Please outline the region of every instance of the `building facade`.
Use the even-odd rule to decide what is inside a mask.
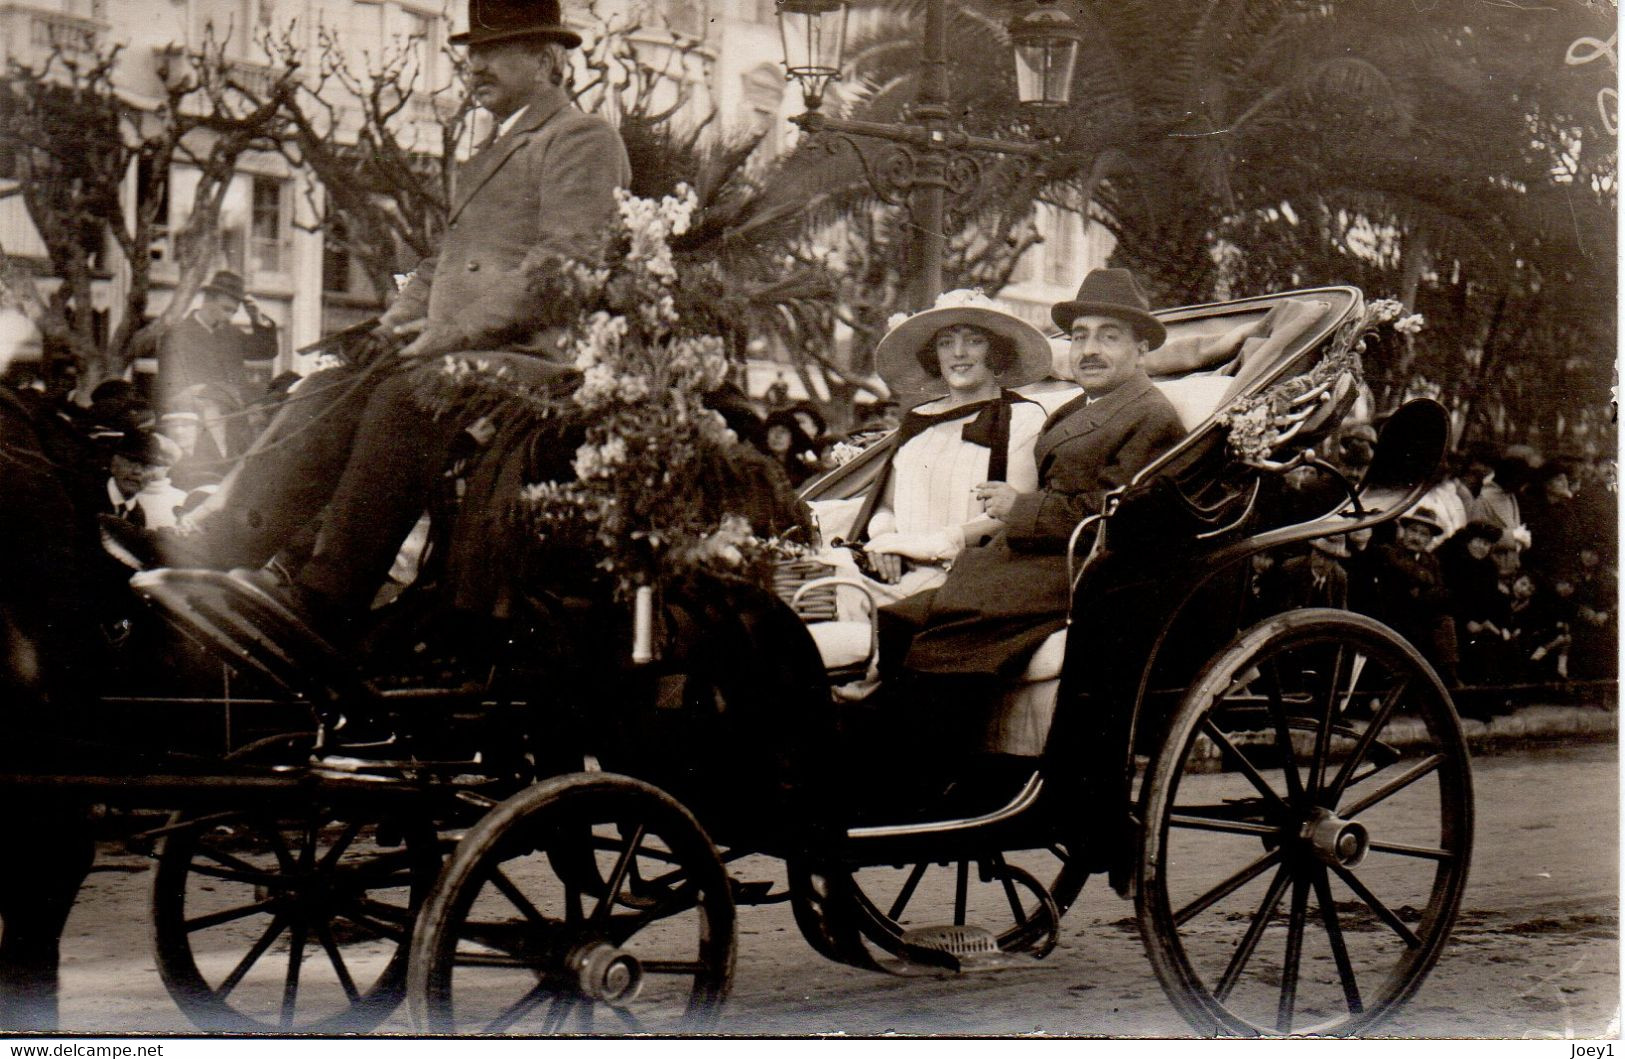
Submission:
[[[460,0],[445,8],[438,0],[15,0],[0,4],[0,62],[36,64],[52,51],[89,53],[118,44],[120,89],[135,103],[157,103],[163,57],[216,40],[240,78],[272,77],[262,40],[286,34],[314,55],[326,39],[337,42],[353,70],[368,70],[382,54],[409,48],[418,71],[417,85],[427,90],[450,86],[455,74],[444,42],[466,17]],[[630,26],[641,59],[670,79],[667,91],[684,93],[683,112],[697,120],[709,114],[720,133],[765,132],[762,151],[774,155],[792,147],[797,130],[785,119],[800,110],[800,94],[785,82],[774,0],[595,0],[590,8],[566,1],[566,17],[590,37],[605,24]],[[257,304],[280,325],[283,348],[270,372],[302,367],[296,351],[324,334],[376,312],[382,301],[343,250],[314,230],[322,189],[278,154],[245,156],[221,211],[222,249],[216,266],[240,272]],[[1111,247],[1103,231],[1070,213],[1041,206],[1038,223],[1045,240],[1026,255],[1002,297],[1021,315],[1043,324],[1049,303],[1072,294],[1085,271],[1102,263]],[[155,316],[164,310],[177,277],[167,231],[182,224],[190,209],[199,174],[179,165],[159,214],[169,222],[151,245],[152,280],[148,311]],[[44,249],[18,196],[0,196],[0,243],[10,255],[44,265]],[[116,327],[125,278],[114,267],[96,282],[96,308]],[[128,208],[146,191],[142,173],[133,166],[127,181]],[[434,117],[424,97],[406,113],[429,127]],[[485,132],[478,120],[466,131],[464,150]]]

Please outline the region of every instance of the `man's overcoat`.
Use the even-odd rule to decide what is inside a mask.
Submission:
[[[942,587],[884,608],[887,624],[897,621],[919,628],[904,664],[918,672],[1010,675],[1020,670],[1043,639],[1062,627],[1070,604],[1064,550],[1077,521],[1100,510],[1107,491],[1122,485],[1183,437],[1184,431],[1174,407],[1143,373],[1099,400],[1073,399],[1050,416],[1034,447],[1040,482],[1039,492],[1019,495],[1006,521],[1007,529],[988,544],[961,552]]]
[[[525,266],[555,254],[593,259],[612,227],[615,214],[614,189],[627,186],[631,173],[626,151],[615,129],[600,118],[585,114],[562,99],[532,102],[513,127],[467,161],[459,171],[448,223],[438,253],[421,262],[387,316],[391,324],[424,317],[436,351],[524,348],[556,359],[558,350],[543,347],[534,322],[543,315]]]

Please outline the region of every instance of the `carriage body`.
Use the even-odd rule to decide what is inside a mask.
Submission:
[[[623,1017],[652,1004],[673,1018],[645,1028],[691,1030],[711,1026],[732,974],[735,904],[789,899],[805,937],[823,956],[876,970],[918,964],[964,969],[1049,953],[1061,918],[1092,873],[1134,897],[1153,966],[1175,1004],[1200,1033],[1360,1032],[1414,993],[1448,935],[1466,873],[1472,826],[1466,755],[1447,690],[1414,648],[1373,620],[1329,611],[1292,611],[1243,628],[1238,588],[1251,554],[1389,521],[1419,498],[1442,459],[1445,426],[1437,405],[1408,406],[1386,424],[1373,468],[1309,520],[1274,517],[1269,483],[1306,461],[1355,400],[1364,303],[1359,291],[1341,286],[1161,312],[1171,335],[1218,335],[1258,321],[1261,340],[1163,381],[1190,433],[1075,532],[1069,551],[1074,600],[1066,629],[1043,648],[989,723],[989,746],[1002,765],[993,783],[933,804],[869,798],[835,723],[828,661],[794,609],[746,584],[668,585],[658,612],[661,648],[652,662],[629,663],[625,613],[559,611],[531,635],[551,660],[492,685],[388,688],[330,652],[284,649],[299,632],[276,606],[244,602],[161,572],[136,578],[137,591],[191,629],[249,624],[264,632],[229,659],[332,727],[366,707],[420,720],[443,761],[420,768],[346,775],[310,768],[308,743],[271,739],[224,766],[171,776],[50,776],[53,784],[191,807],[164,828],[154,906],[164,980],[189,1014],[210,1029],[366,1029],[408,994],[416,1025],[434,1032],[589,1029],[594,1009]],[[203,931],[260,914],[271,920],[238,961],[211,970],[199,964],[192,942]],[[303,949],[324,951],[337,979],[336,1010],[305,1019],[298,998]],[[881,444],[804,488],[809,501],[858,497],[886,454]],[[342,921],[389,950],[370,987],[343,968]],[[294,949],[257,1015],[241,983],[273,943]],[[725,864],[758,852],[786,861],[783,890],[730,881]],[[910,903],[939,864],[951,874],[952,923],[934,923]],[[1384,898],[1357,873],[1369,854],[1411,867],[1400,898]],[[1237,410],[1265,407],[1269,435],[1242,459],[1232,446]],[[1394,839],[1358,818],[1428,787]],[[1076,392],[1042,383],[1032,395],[1052,409]],[[589,642],[566,680],[558,644]],[[1190,882],[1180,873],[1199,860],[1211,868]],[[213,892],[246,887],[240,906]],[[978,927],[979,907],[1001,919]]]

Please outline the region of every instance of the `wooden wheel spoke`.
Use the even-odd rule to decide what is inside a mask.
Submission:
[[[191,933],[241,919],[251,915],[273,910],[281,904],[281,897],[271,897],[263,900],[237,907],[203,915],[185,921],[184,927],[187,932]]]
[[[274,872],[260,871],[245,872],[236,869],[218,868],[194,862],[187,868],[191,874],[254,886],[263,886],[269,888],[283,889],[289,887],[289,881],[286,876]]]
[[[1177,814],[1169,817],[1169,826],[1198,830],[1256,836],[1280,836],[1281,828],[1271,825],[1195,815]]]
[[[347,824],[343,830],[330,847],[321,857],[317,866],[318,871],[328,871],[332,869],[350,846],[359,833],[363,825],[358,821]]]
[[[1325,868],[1321,866],[1315,870],[1313,881],[1317,902],[1339,976],[1349,1014],[1358,1015],[1364,1010],[1363,1003],[1330,890]]]
[[[962,859],[957,862],[955,885],[954,908],[954,925],[961,926],[966,924],[969,862]]]
[[[590,922],[601,923],[608,918],[624,884],[630,867],[634,862],[646,831],[644,825],[640,824],[633,829],[631,837],[625,840],[625,846],[619,852],[604,891],[590,917]]]
[[[409,911],[368,899],[359,899],[351,902],[337,910],[336,915],[376,936],[404,944],[408,937],[413,916]]]
[[[1322,804],[1333,809],[1349,785],[1355,770],[1369,752],[1379,733],[1385,726],[1409,685],[1409,678],[1400,680],[1387,693],[1336,776],[1326,789]]]
[[[1422,942],[1411,929],[1361,882],[1351,871],[1339,864],[1332,864],[1331,868],[1354,893],[1363,902],[1411,948],[1419,948]]]
[[[555,994],[543,1021],[542,1033],[557,1033],[563,1026],[576,1002],[576,997],[570,994]],[[547,995],[549,989],[544,985],[539,985],[533,993],[540,990],[543,996]]]
[[[1332,725],[1336,714],[1339,681],[1344,667],[1345,651],[1344,644],[1338,643],[1327,681],[1315,738],[1315,744],[1311,760],[1309,777],[1305,786],[1311,796],[1318,795],[1326,773],[1326,761],[1330,750]]]
[[[645,974],[654,974],[688,976],[697,975],[710,970],[710,966],[702,961],[660,960],[640,961],[640,965]]]
[[[1432,754],[1375,790],[1367,793],[1357,801],[1340,811],[1339,815],[1349,820],[1438,769],[1446,760],[1445,754]]]
[[[1388,842],[1372,841],[1369,846],[1370,851],[1418,858],[1446,861],[1455,860],[1458,854],[1446,849]]]
[[[1242,774],[1265,798],[1270,805],[1284,816],[1289,812],[1288,806],[1252,764],[1208,716],[1204,716],[1201,725],[1201,729],[1237,767]]]
[[[349,1002],[353,1005],[361,999],[360,993],[355,984],[327,923],[319,922],[314,927],[319,941]]]
[[[214,991],[214,996],[222,1002],[242,980],[253,966],[275,941],[285,928],[287,924],[284,918],[278,914],[230,973]]]
[[[302,923],[296,923],[291,930],[287,975],[285,979],[280,1016],[280,1025],[284,1028],[292,1027],[295,1014],[307,932],[307,926]]]
[[[545,982],[539,982],[516,1001],[505,1009],[494,1019],[484,1027],[484,1032],[493,1033],[501,1033],[516,1024],[549,997],[554,997],[554,1008],[562,1001],[567,1001],[568,997],[554,994],[552,984]],[[554,1013],[550,1009],[549,1017]]]
[[[887,917],[894,922],[900,920],[914,894],[928,867],[927,862],[920,862],[913,866],[887,913]]]
[[[999,871],[999,876],[1006,899],[1012,913],[1014,927],[1022,927],[1028,924],[1028,919],[1022,907],[1019,894],[1015,886],[1013,877],[1007,869],[1002,855],[996,855],[993,859],[996,867]]]
[[[1238,945],[1214,990],[1215,997],[1222,1003],[1228,996],[1239,979],[1278,904],[1290,877],[1287,867],[1283,864],[1278,869],[1246,932]]]
[[[1274,727],[1278,752],[1281,756],[1283,773],[1288,793],[1288,800],[1293,804],[1301,804],[1305,793],[1290,735],[1290,728],[1285,708],[1284,695],[1281,685],[1279,667],[1272,661],[1269,665],[1260,667],[1261,674],[1267,672],[1269,679],[1265,687],[1269,713]]]
[[[272,846],[273,851],[279,863],[285,871],[291,871],[295,869],[296,861],[284,838],[279,827],[273,823],[266,826],[266,832]]]
[[[236,870],[249,879],[256,881],[275,877],[275,870],[258,867],[233,855],[199,842],[196,848],[196,855],[207,858],[225,867]],[[196,872],[206,867],[194,863],[189,870]]]
[[[1276,1028],[1281,1034],[1290,1032],[1295,1009],[1302,950],[1304,923],[1306,918],[1308,889],[1307,880],[1298,875],[1293,878],[1293,893],[1288,925],[1288,933],[1282,972],[1282,982],[1277,1011]]]
[[[1174,914],[1175,925],[1182,925],[1198,914],[1242,887],[1279,861],[1281,856],[1280,848],[1276,848],[1265,852],[1250,864],[1220,883]]]
[[[498,865],[490,869],[489,878],[495,888],[530,922],[540,925],[546,925],[550,923],[547,917],[541,912],[534,905]]]

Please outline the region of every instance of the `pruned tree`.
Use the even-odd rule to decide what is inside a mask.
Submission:
[[[459,146],[467,134],[472,105],[461,90],[460,56],[446,48],[444,55],[460,76],[444,85],[427,84],[422,39],[404,39],[365,59],[366,68],[356,69],[333,28],[318,27],[316,49],[309,75],[286,100],[289,123],[282,149],[291,164],[307,167],[314,181],[306,186],[314,222],[310,225],[360,263],[374,291],[380,296],[393,289],[392,277],[430,253],[444,229],[453,192]],[[266,44],[273,61],[288,65],[299,64],[302,52],[292,31]]]
[[[293,65],[274,71],[264,83],[250,87],[239,80],[237,67],[226,58],[226,41],[209,32],[198,49],[175,49],[161,57],[158,101],[148,107],[138,103],[118,85],[119,47],[86,54],[54,48],[38,66],[14,62],[1,81],[0,142],[14,160],[17,190],[44,245],[56,285],[47,296],[25,282],[13,295],[26,299],[48,345],[65,352],[77,363],[82,400],[99,380],[121,374],[130,364],[132,338],[145,320],[151,284],[151,246],[167,219],[158,217],[175,165],[195,166],[200,177],[190,213],[172,232],[177,285],[161,320],[170,324],[182,314],[218,259],[220,211],[241,158],[250,152],[274,150],[281,134],[284,101],[298,72]],[[110,246],[119,254],[126,277],[117,325],[105,337],[98,332],[93,308],[93,284]],[[146,175],[146,193],[126,210],[123,189],[135,169]]]

